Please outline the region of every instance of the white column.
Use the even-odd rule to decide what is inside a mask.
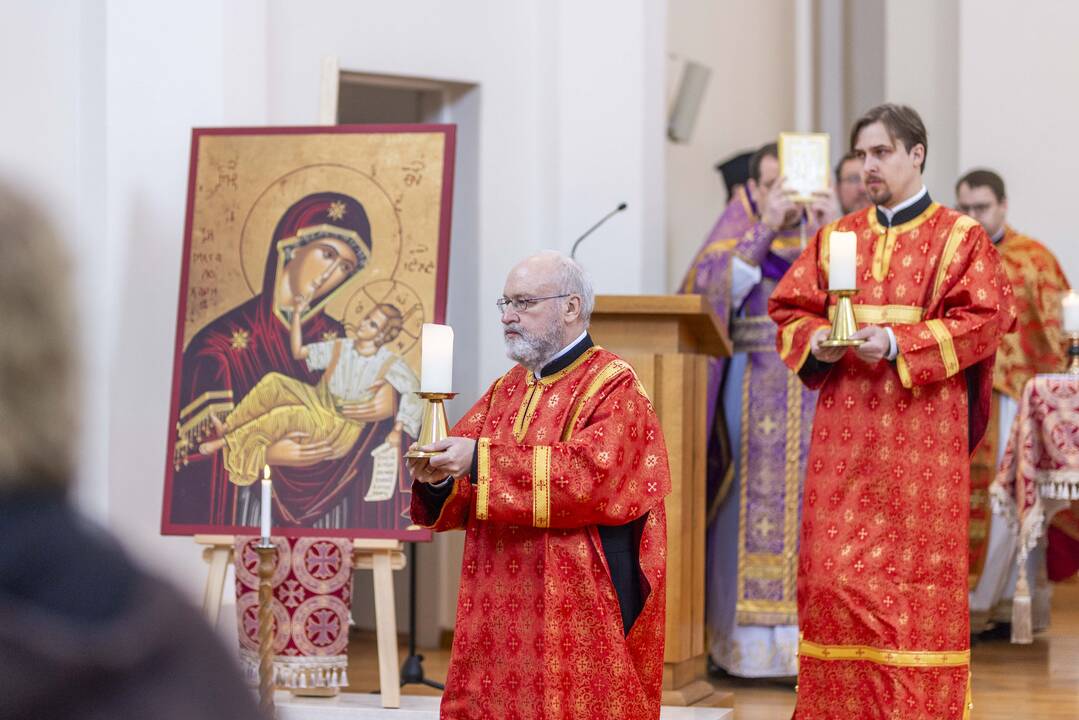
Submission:
[[[958,0],[906,0],[902,3],[888,2],[885,6],[885,88],[887,101],[910,105],[919,113],[927,129],[929,146],[924,179],[934,200],[950,206],[954,200],[954,185],[958,172],[958,142],[959,86],[958,77],[959,37]]]
[[[813,0],[795,0],[795,52],[794,63],[795,85],[795,130],[805,132],[812,131],[815,125],[813,96],[814,92],[813,72],[814,66],[813,21]]]
[[[818,33],[819,47],[819,62],[817,78],[818,127],[831,135],[830,151],[833,165],[843,155],[847,147],[847,121],[845,117],[845,81],[844,4],[843,0],[820,0]]]
[[[1079,277],[1079,243],[1075,242],[1074,220],[1069,211],[1074,201],[1074,169],[1079,163],[1079,150],[1074,141],[1075,119],[1079,112],[1079,85],[1074,81],[1079,55],[1073,32],[1079,22],[1079,2],[1040,2],[1016,3],[1011,0],[960,0],[959,54],[959,136],[958,172],[986,166],[1002,174],[1008,198],[1008,221],[1045,244],[1056,256],[1073,284]],[[1007,52],[1001,52],[1000,43],[986,39],[1006,40]]]
[[[629,206],[593,234],[578,248],[577,259],[590,271],[597,293],[663,292],[665,281],[663,244],[665,95],[664,90],[666,15],[662,4],[646,0],[604,0],[585,3],[559,0],[553,41],[557,48],[556,73],[555,172],[558,219],[555,234],[544,245],[568,252],[575,238],[624,200]]]

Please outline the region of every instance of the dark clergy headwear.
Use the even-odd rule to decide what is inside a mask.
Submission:
[[[716,164],[715,168],[722,176],[727,190],[728,198],[732,196],[735,187],[746,183],[750,177],[749,161],[753,154],[752,152],[744,152]]]

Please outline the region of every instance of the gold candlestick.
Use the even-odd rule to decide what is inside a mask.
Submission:
[[[270,718],[274,717],[273,638],[272,587],[271,583],[276,557],[276,547],[270,542],[260,543],[254,547],[259,557],[258,569],[259,589],[258,628],[259,648],[259,687],[260,709],[264,717]]]
[[[821,347],[851,347],[860,345],[864,343],[865,339],[852,339],[851,337],[858,329],[851,299],[857,290],[830,290],[829,294],[837,297],[836,309],[831,331],[829,337],[821,343]]]
[[[429,458],[440,453],[434,452],[425,452],[417,449],[447,438],[449,433],[447,420],[443,404],[444,400],[453,399],[457,393],[435,393],[422,391],[417,393],[425,402],[419,437],[417,439],[417,448],[406,453],[405,458]]]
[[[1067,354],[1068,358],[1065,372],[1069,374],[1079,375],[1079,332],[1068,332],[1067,336],[1069,343]]]

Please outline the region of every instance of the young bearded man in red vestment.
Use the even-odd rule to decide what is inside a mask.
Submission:
[[[438,530],[465,529],[466,536],[455,632],[441,716],[444,720],[515,719],[653,719],[659,718],[664,648],[666,530],[663,499],[671,487],[667,455],[657,415],[628,363],[592,343],[587,328],[594,301],[590,284],[578,264],[556,253],[545,253],[525,260],[511,271],[498,302],[508,356],[519,364],[497,380],[451,431],[451,438],[423,449],[440,454],[410,463],[413,483],[412,516],[416,523]]]
[[[1010,623],[1017,572],[1016,560],[1017,536],[1008,527],[1006,504],[1013,502],[1003,497],[995,513],[991,508],[990,491],[1026,382],[1039,373],[1061,372],[1065,364],[1060,303],[1070,284],[1053,253],[1036,240],[1013,229],[1007,222],[1008,203],[1003,177],[988,169],[979,169],[967,173],[956,184],[957,209],[979,221],[995,245],[1012,285],[1018,316],[1018,331],[1003,338],[998,350],[994,372],[994,388],[989,427],[972,460],[971,479],[970,562],[971,616],[972,633],[978,633],[997,623]],[[1035,580],[1045,575],[1046,549],[1044,541],[1029,555],[1028,570],[1033,598],[1034,630],[1044,629],[1049,623],[1049,586]],[[1072,514],[1065,511],[1055,516],[1054,522]]]
[[[851,146],[861,159],[866,191],[875,206],[851,214],[820,230],[771,295],[769,311],[779,328],[777,343],[785,363],[819,394],[804,490],[798,583],[799,681],[795,718],[949,720],[969,717],[970,700],[967,526],[968,521],[970,454],[986,429],[994,356],[1001,338],[1016,322],[1010,282],[989,237],[975,220],[931,201],[921,178],[927,151],[926,129],[914,109],[885,104],[869,111],[852,127]],[[866,342],[853,349],[823,347],[829,332],[829,237],[835,231],[853,231],[857,236],[855,314],[862,328],[853,336]]]

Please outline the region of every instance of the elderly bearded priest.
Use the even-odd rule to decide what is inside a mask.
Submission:
[[[411,514],[416,522],[436,530],[465,529],[466,537],[452,656],[440,713],[443,719],[514,718],[527,719],[659,718],[664,646],[666,531],[663,498],[671,489],[667,454],[657,415],[628,364],[593,343],[587,331],[594,300],[590,285],[578,264],[556,253],[543,253],[522,262],[510,272],[498,303],[509,357],[519,363],[495,382],[452,430],[449,439],[422,449],[441,452],[430,459],[409,461],[414,484]]]

